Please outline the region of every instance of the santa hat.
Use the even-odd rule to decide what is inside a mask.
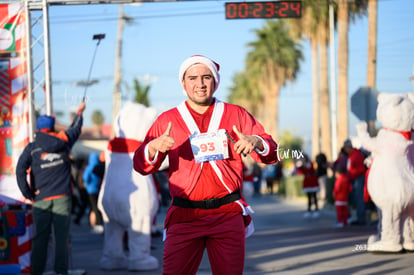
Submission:
[[[54,131],[55,121],[55,116],[43,115],[37,118],[37,131],[46,132],[50,131]]]
[[[219,64],[208,58],[204,56],[200,55],[195,55],[186,59],[181,65],[179,71],[179,78],[180,84],[183,79],[184,75],[188,68],[195,64],[203,64],[207,66],[209,68],[213,75],[215,82],[215,89],[217,89],[220,81],[219,68],[220,68]]]

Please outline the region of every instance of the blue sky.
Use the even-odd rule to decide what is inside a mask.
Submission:
[[[138,6],[124,5],[124,14],[134,18],[134,24],[124,26],[122,68],[124,82],[132,89],[133,79],[137,77],[141,80],[150,79],[150,98],[152,105],[161,111],[175,106],[185,99],[179,82],[177,78],[179,66],[184,59],[197,53],[211,57],[221,65],[221,84],[216,95],[225,101],[234,74],[244,69],[244,62],[248,49],[247,44],[255,39],[253,30],[261,27],[265,22],[259,19],[225,20],[224,1],[186,1],[184,2],[157,2],[145,3]],[[88,88],[87,97],[86,125],[91,125],[90,118],[92,111],[99,109],[104,113],[107,124],[111,120],[113,86],[118,6],[106,4],[102,5],[57,6],[50,7],[50,31],[54,110],[66,111],[78,105],[83,96],[84,88],[73,86],[73,82],[86,80],[96,43],[92,38],[94,34],[105,33],[106,37],[98,47],[91,77],[93,79],[99,79],[99,83]],[[378,0],[378,22],[377,89],[381,92],[406,92],[414,90],[409,78],[413,75],[414,55],[414,37],[412,16],[414,12],[414,0]],[[287,85],[282,89],[279,110],[280,114],[279,131],[288,130],[302,137],[308,142],[311,135],[312,115],[312,90],[310,49],[307,42],[303,42],[303,51],[305,59],[301,65],[301,70],[296,81]],[[350,96],[366,82],[368,27],[366,17],[358,19],[350,25],[349,44],[349,90]],[[351,112],[350,117],[350,132],[354,133],[356,118]],[[132,92],[124,85],[122,89],[125,98],[131,98]],[[38,105],[43,105],[41,96],[37,96]],[[70,122],[67,115],[62,118],[63,122]]]

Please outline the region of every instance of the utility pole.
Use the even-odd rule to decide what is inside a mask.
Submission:
[[[377,16],[378,4],[377,0],[370,0],[368,3],[368,56],[367,79],[367,86],[370,87],[376,88],[376,70],[377,66],[376,62],[377,56]],[[376,121],[372,120],[368,122],[368,131],[371,136],[375,135],[375,122]]]
[[[114,85],[113,100],[112,121],[112,125],[115,121],[115,118],[118,113],[120,109],[121,101],[121,89],[122,75],[121,71],[122,49],[122,40],[124,25],[124,21],[123,4],[120,4],[119,7],[118,29],[116,46],[115,65]]]

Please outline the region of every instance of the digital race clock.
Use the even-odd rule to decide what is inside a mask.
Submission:
[[[301,1],[269,1],[267,2],[231,2],[225,3],[225,9],[226,19],[243,19],[260,18],[264,19],[279,18],[301,18],[301,7],[302,9]]]

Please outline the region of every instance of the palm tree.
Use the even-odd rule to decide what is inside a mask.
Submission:
[[[289,19],[287,21],[291,27],[291,36],[303,39],[308,39],[311,45],[312,55],[312,86],[313,102],[312,146],[312,155],[314,156],[325,149],[326,145],[322,150],[322,144],[327,144],[325,140],[321,141],[321,131],[323,130],[326,141],[328,133],[330,137],[330,124],[329,111],[329,97],[327,61],[327,42],[328,15],[327,0],[323,1],[304,0],[302,3],[302,17],[300,20],[296,19]],[[322,60],[324,65],[323,72],[318,69],[323,67],[320,64]],[[321,33],[323,31],[324,40],[321,44]],[[328,103],[321,104],[321,97]],[[321,119],[322,112],[324,114],[323,121]],[[323,95],[320,90],[324,91]],[[331,145],[329,140],[328,146]],[[325,76],[321,76],[324,72]]]
[[[377,7],[378,5],[377,0],[370,0],[368,3],[368,22],[369,26],[368,35],[368,58],[367,81],[367,86],[376,87],[376,67],[377,45]]]
[[[331,120],[330,105],[328,59],[328,50],[327,50],[329,38],[328,33],[329,11],[328,0],[322,1],[303,0],[303,11],[301,20],[288,20],[295,31],[294,35],[309,39],[311,46],[312,52],[313,112],[312,151],[313,157],[320,152],[324,152],[331,160],[332,154]],[[349,113],[348,100],[348,21],[365,9],[367,0],[357,0],[353,1],[351,6],[349,0],[337,0],[338,35],[339,39],[338,44],[338,103],[338,123],[334,122],[335,125],[339,125],[337,139],[343,141],[348,135],[348,113]]]
[[[96,129],[96,131],[98,134],[98,136],[101,136],[101,127],[104,122],[105,119],[104,116],[100,110],[96,110],[92,113],[91,118],[92,122]]]
[[[348,44],[349,22],[354,20],[357,15],[365,15],[368,0],[348,1],[350,0],[337,0],[337,16],[338,38],[338,101],[337,116],[338,124],[337,132],[338,148],[335,149],[339,151],[342,142],[349,137],[349,107],[348,78]]]
[[[278,137],[278,119],[279,115],[278,110],[280,90],[287,82],[295,79],[299,69],[299,64],[303,57],[300,44],[289,35],[289,29],[287,24],[280,20],[266,20],[263,28],[255,30],[257,40],[248,44],[251,49],[247,56],[246,62],[246,66],[257,81],[261,96],[264,102],[264,107],[263,124],[267,131],[274,137]]]
[[[320,79],[320,89],[319,93],[320,97],[320,118],[321,126],[320,124],[321,142],[321,152],[325,153],[328,159],[332,159],[332,141],[331,124],[330,101],[329,76],[328,55],[329,33],[329,11],[328,1],[323,2],[318,2],[317,10],[318,10],[320,15],[319,20],[317,23],[317,41],[320,54]]]
[[[290,35],[296,39],[306,38],[310,41],[312,52],[312,81],[313,103],[312,154],[315,155],[322,151],[330,158],[332,157],[330,98],[329,92],[328,49],[327,51],[328,44],[329,0],[314,1],[312,0],[302,0],[302,17],[300,20],[296,19],[284,19],[290,26]],[[338,54],[339,68],[339,94],[338,98],[340,103],[338,109],[339,113],[338,118],[339,125],[346,125],[343,130],[339,134],[338,139],[342,140],[343,136],[348,137],[348,89],[347,85],[348,79],[348,21],[366,9],[367,0],[351,0],[352,5],[346,5],[351,1],[344,0],[338,0],[338,18],[341,22],[338,30],[340,38]]]
[[[256,85],[253,84],[255,80],[254,77],[250,76],[247,70],[242,72],[238,72],[233,78],[233,85],[230,89],[230,93],[228,98],[228,102],[242,106],[261,121],[263,118],[259,112],[262,101],[260,93]]]
[[[368,4],[368,22],[369,26],[368,35],[368,56],[367,79],[367,86],[372,87],[376,87],[376,69],[377,47],[377,14],[378,4],[377,0],[370,0]],[[370,134],[374,136],[375,128],[375,121],[369,121],[368,124],[369,125],[368,129]]]
[[[140,103],[141,104],[147,107],[150,106],[150,102],[148,97],[149,89],[150,91],[150,86],[148,85],[143,86],[136,77],[134,80],[134,89],[135,93],[134,102]]]
[[[337,16],[338,38],[338,102],[340,103],[337,107],[337,121],[338,119],[337,128],[337,134],[338,146],[341,146],[343,141],[345,141],[349,136],[349,123],[348,114],[349,110],[348,103],[348,56],[349,48],[348,50],[349,41],[348,43],[349,20],[349,11],[348,0],[339,0],[337,3]],[[336,148],[336,151],[339,152],[339,148]]]

